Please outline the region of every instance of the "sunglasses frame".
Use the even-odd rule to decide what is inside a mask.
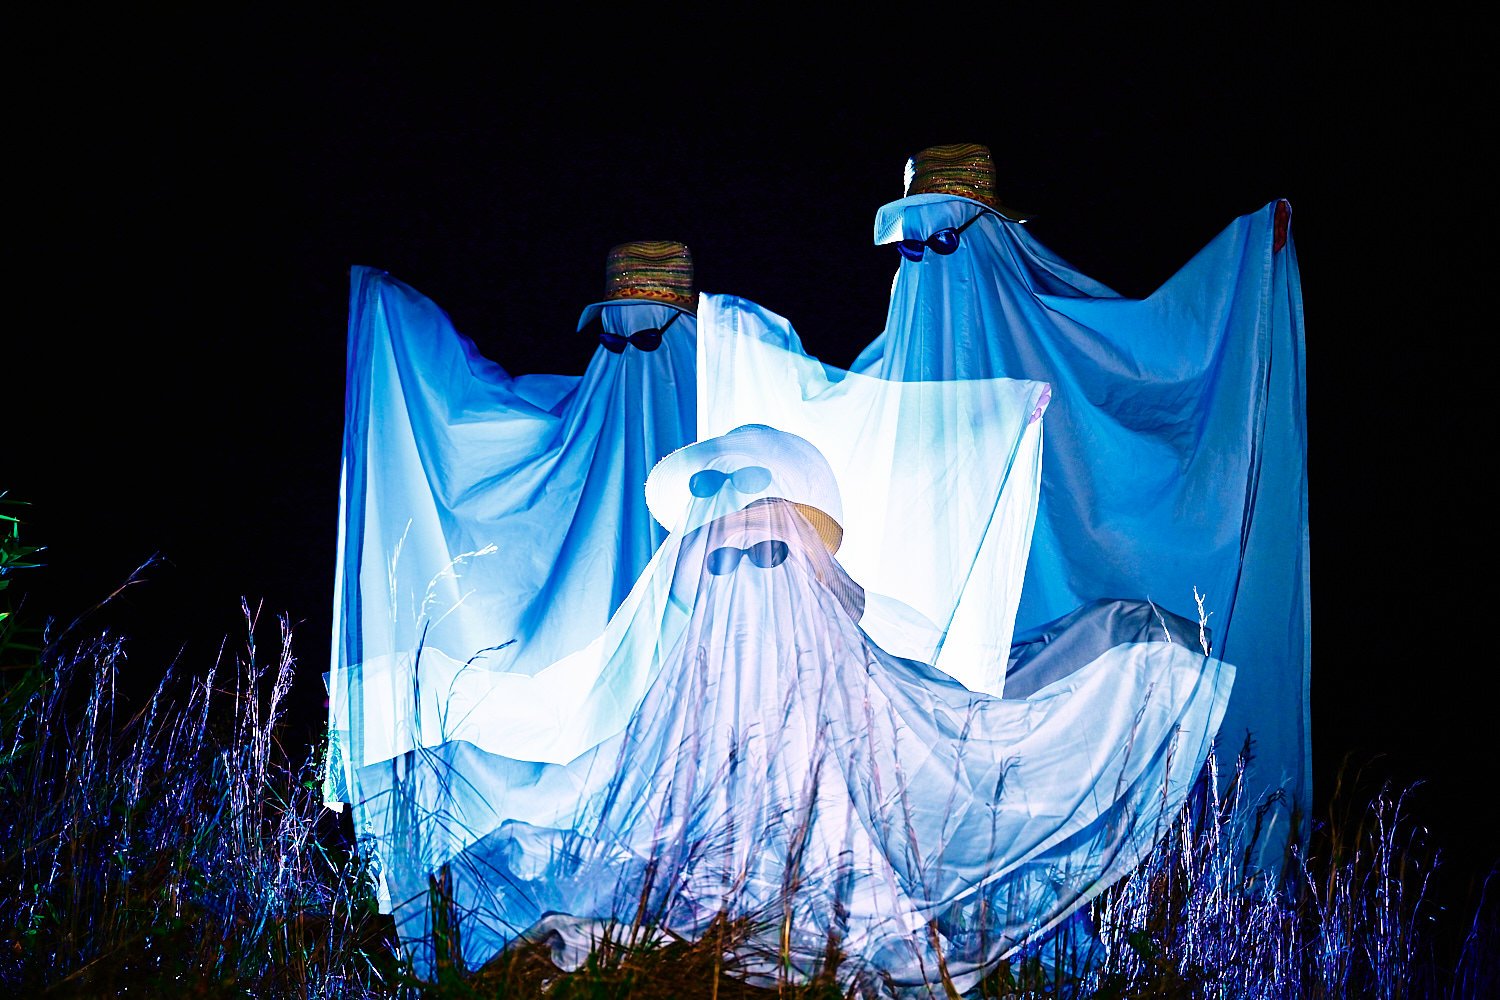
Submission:
[[[978,213],[957,227],[944,227],[935,231],[924,239],[904,239],[896,242],[896,246],[902,257],[915,262],[922,262],[926,250],[930,249],[933,253],[944,256],[950,255],[956,252],[961,244],[960,234],[986,214],[999,215],[989,208],[981,208]],[[945,234],[951,234],[954,240],[952,247],[947,250],[932,242]]]
[[[756,567],[762,569],[770,569],[781,565],[789,557],[790,547],[785,541],[777,539],[765,539],[746,548],[734,546],[721,546],[710,551],[705,559],[705,566],[712,575],[720,576],[729,574],[737,569],[741,558],[747,558]],[[729,557],[720,553],[735,553],[728,565],[723,564]]]
[[[639,350],[648,352],[656,350],[660,346],[665,332],[683,313],[675,311],[668,321],[659,327],[644,328],[627,335],[615,334],[601,329],[599,335],[600,344],[611,352],[617,354],[622,354],[627,344],[634,346]]]
[[[771,484],[772,476],[770,470],[762,466],[750,465],[727,473],[717,469],[703,469],[693,474],[688,481],[689,490],[692,495],[701,499],[712,497],[722,490],[726,483],[731,483],[738,492],[747,494],[761,492]],[[742,473],[753,472],[760,474],[754,478],[765,477],[755,488],[747,489],[734,480]],[[712,479],[714,483],[711,488],[700,484],[707,482]]]

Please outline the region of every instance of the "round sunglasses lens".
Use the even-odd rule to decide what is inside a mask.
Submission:
[[[602,332],[599,336],[600,344],[613,353],[620,354],[625,349],[626,343],[624,339],[612,334]]]
[[[925,245],[923,241],[914,239],[903,239],[897,243],[897,248],[901,255],[907,259],[914,261],[922,260],[925,250]]]
[[[705,564],[709,572],[714,575],[724,575],[734,571],[742,554],[742,549],[730,546],[715,549],[708,553]]]
[[[662,331],[658,329],[648,329],[634,333],[630,339],[632,344],[642,351],[653,351],[660,346],[662,339]]]
[[[954,228],[948,227],[935,232],[929,237],[928,244],[933,251],[941,255],[950,255],[956,251],[960,242],[960,236]]]
[[[749,550],[750,558],[755,566],[765,569],[776,567],[786,560],[790,547],[784,541],[776,540],[766,540],[754,544]]]
[[[763,467],[755,466],[749,466],[740,469],[733,473],[731,480],[734,487],[737,491],[744,493],[754,493],[762,491],[770,485],[772,477],[769,470]]]
[[[702,470],[691,477],[689,481],[689,489],[693,496],[701,498],[711,497],[717,493],[727,478],[726,474],[717,470]]]

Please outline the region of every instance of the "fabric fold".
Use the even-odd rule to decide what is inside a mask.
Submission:
[[[1240,742],[1249,732],[1256,747],[1244,781],[1251,799],[1282,791],[1305,808],[1311,797],[1310,592],[1305,352],[1301,284],[1287,201],[1276,201],[1234,220],[1149,296],[1129,299],[1075,269],[1022,226],[988,213],[966,229],[955,252],[898,262],[885,329],[858,356],[850,369],[868,376],[907,381],[1013,378],[1045,381],[1052,390],[1035,528],[1015,625],[1020,630],[1035,628],[1094,600],[1130,594],[1196,620],[1198,597],[1214,635],[1214,652],[1240,669],[1224,727]],[[881,243],[961,225],[980,205],[969,198],[922,193],[888,204],[877,213],[875,240]],[[1275,864],[1281,849],[1273,844],[1266,861]]]

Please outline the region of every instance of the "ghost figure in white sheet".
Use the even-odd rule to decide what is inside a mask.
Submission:
[[[1147,297],[1129,299],[1075,268],[1036,239],[1033,220],[997,200],[995,164],[986,146],[961,143],[928,147],[908,162],[906,195],[876,211],[874,242],[890,246],[897,265],[885,330],[858,355],[850,370],[883,379],[910,381],[1010,378],[1046,381],[1052,390],[1037,516],[1014,630],[1023,636],[1091,601],[1123,595],[1147,597],[1190,618],[1206,616],[1214,633],[1214,653],[1237,665],[1239,673],[1223,730],[1236,749],[1250,733],[1254,753],[1242,787],[1250,800],[1284,791],[1286,807],[1311,803],[1310,604],[1305,355],[1301,286],[1288,202],[1279,199],[1233,221]],[[1285,841],[1281,825],[1261,839],[1266,865],[1279,865]],[[1269,817],[1278,824],[1290,818],[1290,810]]]
[[[390,720],[409,699],[415,664],[465,666],[471,670],[531,674],[597,638],[667,533],[647,510],[639,487],[657,460],[695,439],[695,302],[691,254],[683,243],[641,240],[615,246],[606,256],[604,297],[581,310],[577,335],[598,342],[584,375],[511,375],[456,329],[438,304],[388,274],[368,267],[353,268],[348,335],[348,371],[332,656],[328,682],[330,703],[351,709],[331,716],[330,759],[324,797],[332,804],[359,803],[365,796],[352,783],[358,768],[380,761],[395,737]]]
[[[1196,625],[1164,614],[1122,625],[1134,613],[1120,604],[1043,647],[1017,674],[1019,696],[976,693],[928,664],[886,653],[860,626],[864,590],[838,562],[845,505],[828,463],[806,440],[765,425],[747,425],[672,453],[650,473],[651,509],[675,528],[600,643],[582,683],[551,684],[546,674],[508,679],[503,691],[466,695],[467,737],[409,751],[360,774],[361,787],[386,793],[380,848],[398,931],[420,969],[432,967],[429,880],[439,870],[464,922],[461,939],[465,962],[477,966],[520,938],[547,940],[559,965],[576,968],[605,927],[639,922],[693,940],[729,918],[741,930],[725,968],[755,984],[810,978],[837,943],[840,981],[878,995],[923,996],[942,968],[960,990],[1059,923],[1140,862],[1184,802],[1221,719],[1235,670],[1195,647]],[[512,730],[537,717],[573,734],[528,759]],[[625,700],[631,706],[622,728],[591,743],[574,721]]]

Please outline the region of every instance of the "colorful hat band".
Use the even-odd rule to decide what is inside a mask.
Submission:
[[[697,303],[693,287],[693,265],[690,250],[681,243],[669,241],[637,241],[618,245],[610,250],[606,260],[605,301],[629,300],[653,302],[691,308]]]
[[[912,176],[907,195],[928,194],[944,194],[966,197],[996,209],[1000,206],[994,195],[995,171],[988,147],[976,144],[950,144],[930,147],[921,151],[914,159]]]

